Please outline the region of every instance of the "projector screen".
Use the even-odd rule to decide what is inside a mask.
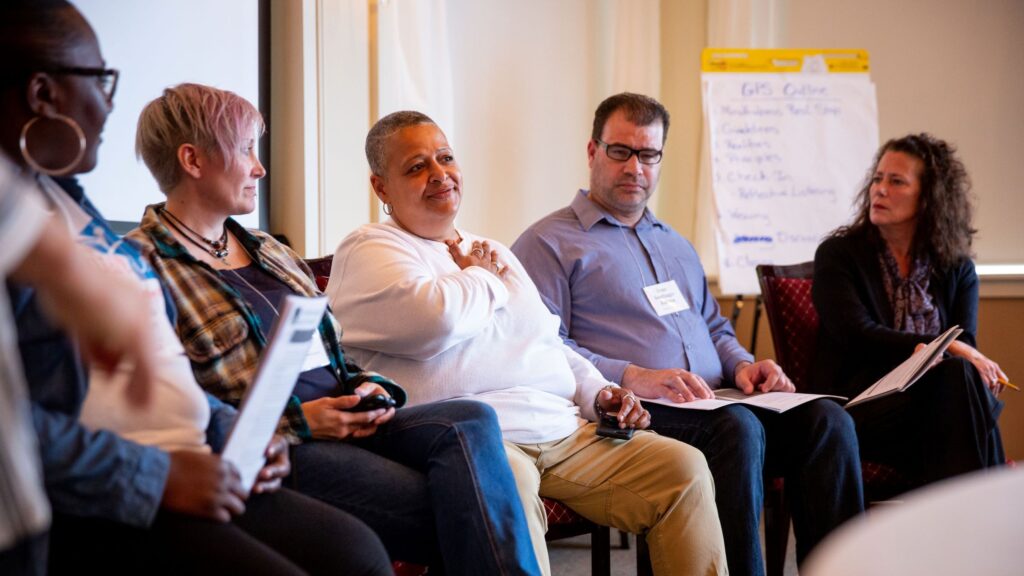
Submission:
[[[96,32],[107,66],[121,71],[113,108],[104,128],[97,169],[80,177],[85,190],[104,216],[121,232],[131,229],[141,218],[145,206],[165,199],[145,166],[135,155],[134,146],[137,119],[144,105],[161,94],[164,88],[185,82],[203,83],[235,92],[259,107],[265,118],[269,103],[261,100],[261,74],[267,67],[261,67],[261,49],[269,39],[269,24],[261,19],[261,0],[176,0],[172,1],[132,0],[73,0]],[[260,199],[256,212],[235,218],[246,227],[266,229],[267,183],[265,178],[260,187]],[[259,147],[261,161],[267,166],[269,146],[265,136]]]

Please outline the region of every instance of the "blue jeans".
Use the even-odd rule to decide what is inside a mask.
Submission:
[[[815,400],[781,414],[738,405],[707,411],[677,409],[649,403],[644,406],[652,413],[652,430],[692,445],[704,453],[715,481],[717,506],[723,530],[730,573],[738,575],[759,575],[764,573],[758,530],[760,514],[763,504],[764,477],[784,476],[786,497],[791,510],[796,538],[798,562],[802,562],[814,546],[843,521],[863,511],[863,496],[857,438],[852,420],[841,406],[830,400]]]
[[[312,441],[292,448],[293,487],[355,515],[375,530],[394,559],[438,566],[439,559],[446,574],[540,575],[539,567],[534,556],[523,510],[506,456],[496,416],[490,406],[474,401],[448,401],[399,409],[393,419],[368,438],[344,442]]]

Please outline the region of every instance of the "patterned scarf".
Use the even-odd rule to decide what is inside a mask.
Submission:
[[[879,252],[879,257],[885,289],[894,314],[893,325],[896,330],[918,334],[935,334],[940,332],[940,320],[938,311],[929,292],[929,284],[931,265],[927,256],[920,256],[915,258],[907,278],[900,277],[898,264],[887,246]]]

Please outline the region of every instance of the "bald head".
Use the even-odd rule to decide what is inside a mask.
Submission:
[[[388,141],[395,133],[407,127],[425,124],[437,125],[428,115],[415,111],[400,111],[389,114],[377,121],[367,134],[365,145],[365,152],[372,173],[377,176],[383,176],[386,170],[386,149]]]

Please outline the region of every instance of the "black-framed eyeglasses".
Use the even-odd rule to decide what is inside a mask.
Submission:
[[[627,161],[634,155],[636,155],[640,163],[651,165],[658,164],[662,158],[662,150],[646,149],[634,149],[624,145],[618,144],[609,144],[604,142],[599,139],[593,139],[596,143],[605,150],[606,155],[611,159],[616,161],[623,162]]]
[[[57,66],[40,69],[41,71],[53,74],[62,74],[93,77],[97,78],[101,88],[108,101],[112,101],[118,84],[119,74],[119,70],[110,68],[88,67]]]

